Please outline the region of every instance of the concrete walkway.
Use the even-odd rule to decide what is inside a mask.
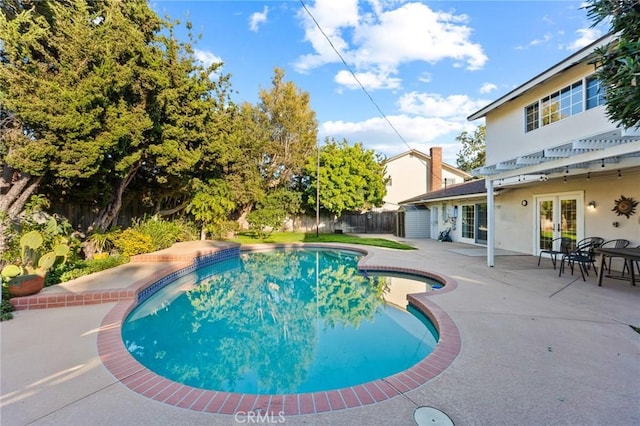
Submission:
[[[498,256],[495,267],[488,269],[484,257],[468,256],[450,251],[474,247],[428,240],[406,241],[421,249],[410,252],[358,246],[369,251],[377,264],[425,269],[454,278],[459,286],[453,291],[430,296],[430,300],[449,314],[461,334],[462,350],[448,369],[422,386],[396,398],[367,406],[321,414],[265,418],[261,419],[196,412],[158,402],[135,393],[119,382],[104,366],[98,356],[97,337],[102,320],[114,306],[115,302],[15,312],[14,320],[0,323],[1,367],[0,425],[32,425],[228,425],[253,423],[257,421],[295,425],[415,425],[414,412],[418,406],[432,406],[446,413],[456,425],[640,425],[640,335],[629,326],[640,326],[640,287],[631,287],[628,282],[605,278],[603,286],[598,288],[594,274],[584,283],[579,274],[559,277],[548,259],[537,269],[537,258],[530,256]],[[177,266],[160,262],[138,265],[130,264],[75,281],[48,291],[69,292],[126,288],[139,279]]]

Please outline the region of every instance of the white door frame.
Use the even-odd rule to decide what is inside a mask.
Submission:
[[[576,241],[583,239],[585,234],[584,229],[585,218],[584,211],[584,191],[572,191],[570,192],[561,192],[541,194],[534,195],[534,208],[535,208],[533,220],[533,237],[532,241],[533,247],[532,251],[535,255],[539,255],[540,251],[539,243],[540,239],[540,202],[545,201],[553,201],[553,206],[552,219],[553,238],[561,237],[561,223],[558,217],[560,214],[560,201],[565,200],[576,200]],[[555,247],[557,250],[559,247]]]

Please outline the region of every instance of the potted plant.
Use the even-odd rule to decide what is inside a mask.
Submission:
[[[66,257],[70,250],[69,246],[65,244],[58,244],[54,246],[52,251],[43,253],[42,250],[44,240],[42,235],[38,230],[33,230],[23,235],[20,240],[20,255],[21,259],[20,264],[10,264],[5,266],[0,273],[2,280],[7,282],[9,293],[13,296],[24,296],[38,293],[44,286],[44,281],[46,273],[56,262],[61,257],[62,262],[66,261]]]

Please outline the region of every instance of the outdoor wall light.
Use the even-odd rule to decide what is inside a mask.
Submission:
[[[587,208],[590,210],[595,210],[595,209],[597,205],[595,201],[591,201],[587,204]]]
[[[526,200],[522,200],[521,203],[522,206],[525,207],[528,205],[528,201]]]

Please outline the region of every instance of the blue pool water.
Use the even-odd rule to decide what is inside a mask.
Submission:
[[[122,336],[126,347],[137,360],[155,373],[177,382],[210,390],[259,394],[305,393],[347,387],[388,376],[407,369],[428,355],[437,344],[437,331],[421,313],[406,311],[406,292],[427,291],[436,284],[419,278],[399,275],[365,277],[356,270],[359,253],[335,250],[305,249],[243,253],[236,259],[226,260],[197,270],[168,285],[138,306],[128,317],[122,327]]]

